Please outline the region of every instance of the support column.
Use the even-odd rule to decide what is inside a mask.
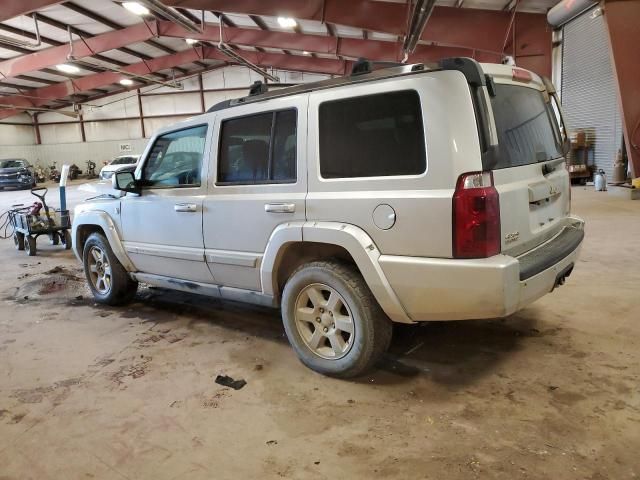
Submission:
[[[140,89],[137,89],[137,96],[139,112],[139,117],[141,129],[142,138],[146,138],[145,129],[144,118],[142,106],[142,102],[141,98]]]
[[[38,118],[39,114],[38,113],[34,113],[32,117],[32,120],[34,128],[36,145],[41,145],[41,136]]]
[[[201,112],[205,114],[205,101],[203,85],[203,81],[202,74],[198,75],[199,86],[199,90],[201,107]]]
[[[640,177],[640,64],[638,56],[638,47],[640,43],[640,0],[606,0],[604,4],[604,15],[610,39],[610,48],[613,66],[618,88],[618,98],[621,114],[628,159],[631,164],[634,177]]]
[[[78,118],[79,118],[79,122],[81,134],[81,139],[83,143],[86,142],[86,136],[84,123],[83,116],[81,113]]]

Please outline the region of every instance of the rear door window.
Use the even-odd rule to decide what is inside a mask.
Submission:
[[[418,175],[424,173],[426,169],[425,139],[419,94],[412,90],[406,90],[324,102],[319,106],[320,168],[321,176],[328,179],[343,178],[394,176],[406,175]]]
[[[545,101],[542,93],[535,89],[513,85],[496,84],[496,94],[491,100],[498,136],[499,147],[498,162],[491,168],[496,169],[514,167],[546,161],[562,156],[560,133],[551,104]]]
[[[296,183],[296,148],[297,111],[293,109],[279,111],[270,112],[224,120],[221,126],[218,166],[218,184]]]

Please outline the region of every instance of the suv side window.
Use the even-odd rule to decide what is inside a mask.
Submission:
[[[203,125],[168,133],[158,137],[153,145],[143,169],[143,185],[150,187],[162,187],[166,188],[177,187],[193,187],[200,186],[201,182],[200,175],[207,129],[207,125]]]
[[[319,108],[319,128],[320,168],[321,176],[326,179],[410,175],[419,175],[426,171],[425,139],[419,94],[413,90],[405,90],[323,102]]]
[[[218,184],[257,184],[280,183],[296,183],[296,156],[297,142],[296,138],[297,112],[294,108],[279,111],[256,114],[222,121],[218,161]]]

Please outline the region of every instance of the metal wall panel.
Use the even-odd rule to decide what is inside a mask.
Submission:
[[[569,130],[581,129],[593,129],[595,134],[595,143],[594,154],[596,167],[605,170],[609,179],[612,178],[613,164],[618,151],[622,146],[622,137],[623,133],[616,91],[616,83],[612,66],[605,23],[602,15],[593,15],[591,10],[565,25],[563,31],[562,92],[562,102]]]
[[[35,135],[34,128],[30,125],[7,125],[0,129],[0,145],[12,144],[13,145],[29,145],[35,143]],[[4,147],[0,147],[0,158],[6,158],[5,149]]]

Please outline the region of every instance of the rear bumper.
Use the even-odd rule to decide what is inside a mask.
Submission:
[[[512,314],[553,290],[558,284],[562,284],[577,261],[582,244],[584,222],[576,217],[571,217],[571,224],[550,240],[519,257],[499,255],[490,258],[465,260],[406,257],[382,255],[379,262],[390,284],[410,318],[415,321],[438,320],[458,320],[505,317]]]

